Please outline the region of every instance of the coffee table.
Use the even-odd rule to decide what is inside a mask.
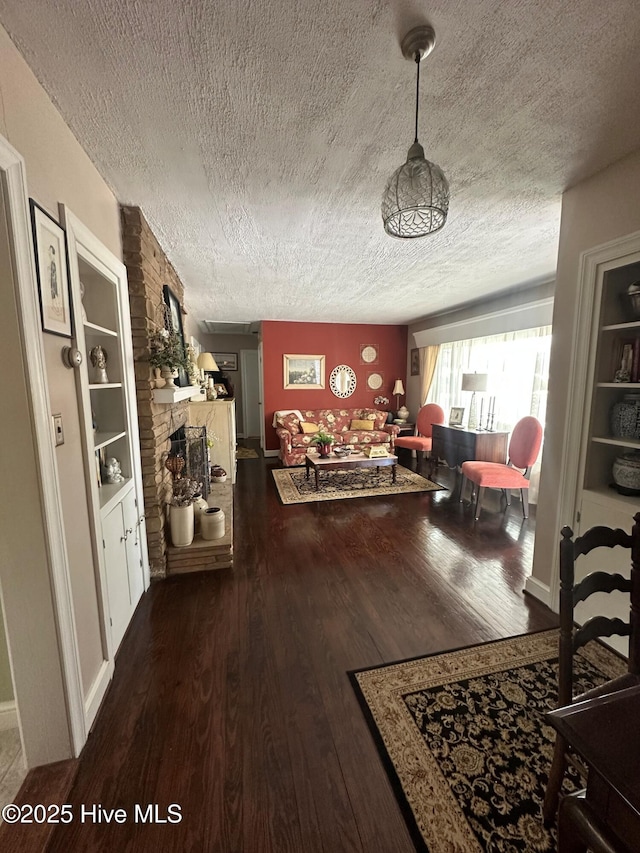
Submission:
[[[361,468],[377,468],[392,466],[392,483],[395,484],[398,458],[394,455],[383,457],[368,457],[361,453],[353,453],[345,457],[339,457],[332,454],[325,459],[317,455],[306,455],[305,465],[306,469],[306,479],[309,479],[311,469],[313,468],[315,475],[315,490],[319,491],[319,470],[331,470]]]

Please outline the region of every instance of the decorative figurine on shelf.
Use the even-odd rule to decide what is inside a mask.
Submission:
[[[633,345],[629,343],[622,346],[622,354],[620,366],[616,372],[614,378],[614,382],[619,383],[627,383],[631,381],[631,374],[633,358]]]
[[[114,457],[113,457],[106,460],[102,470],[103,482],[106,484],[117,484],[123,482],[125,478],[122,474],[119,461]]]
[[[93,382],[96,384],[105,384],[109,383],[106,369],[107,359],[107,354],[101,345],[97,345],[90,350],[90,359],[94,369],[94,373]]]

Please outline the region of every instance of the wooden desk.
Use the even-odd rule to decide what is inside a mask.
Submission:
[[[586,802],[597,823],[601,824],[621,841],[620,850],[638,851],[640,842],[640,729],[638,723],[640,716],[640,685],[615,693],[571,705],[549,713],[547,718],[551,724],[582,757],[589,769],[586,793]],[[581,849],[567,844],[564,850]]]
[[[450,468],[459,468],[464,461],[473,460],[503,463],[507,462],[507,450],[508,432],[492,432],[463,429],[434,423],[432,430],[432,458],[437,466],[438,459],[444,459]]]

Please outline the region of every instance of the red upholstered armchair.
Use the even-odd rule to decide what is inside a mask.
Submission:
[[[418,453],[418,462],[420,466],[423,459],[426,453],[431,453],[432,445],[432,424],[444,424],[444,411],[439,405],[431,403],[424,406],[419,410],[416,423],[416,435],[412,436],[398,436],[395,440],[395,446],[417,451]]]
[[[510,503],[509,490],[519,489],[521,494],[523,517],[528,518],[528,494],[530,470],[538,456],[542,439],[542,427],[536,418],[528,416],[521,419],[514,428],[509,445],[509,460],[507,464],[477,461],[467,461],[462,464],[462,480],[460,494],[462,500],[466,477],[478,487],[475,508],[475,520],[479,518],[485,488],[502,489],[505,493],[508,506]]]

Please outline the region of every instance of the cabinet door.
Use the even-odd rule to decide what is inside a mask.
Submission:
[[[119,646],[128,624],[132,610],[131,603],[127,562],[126,531],[124,523],[122,503],[120,503],[103,519],[102,530],[104,545],[104,558],[112,641],[114,654]]]
[[[129,491],[122,502],[122,509],[125,532],[125,542],[131,613],[134,610],[144,591],[144,581],[141,542],[140,537],[145,534],[139,523],[139,516],[134,491]]]

